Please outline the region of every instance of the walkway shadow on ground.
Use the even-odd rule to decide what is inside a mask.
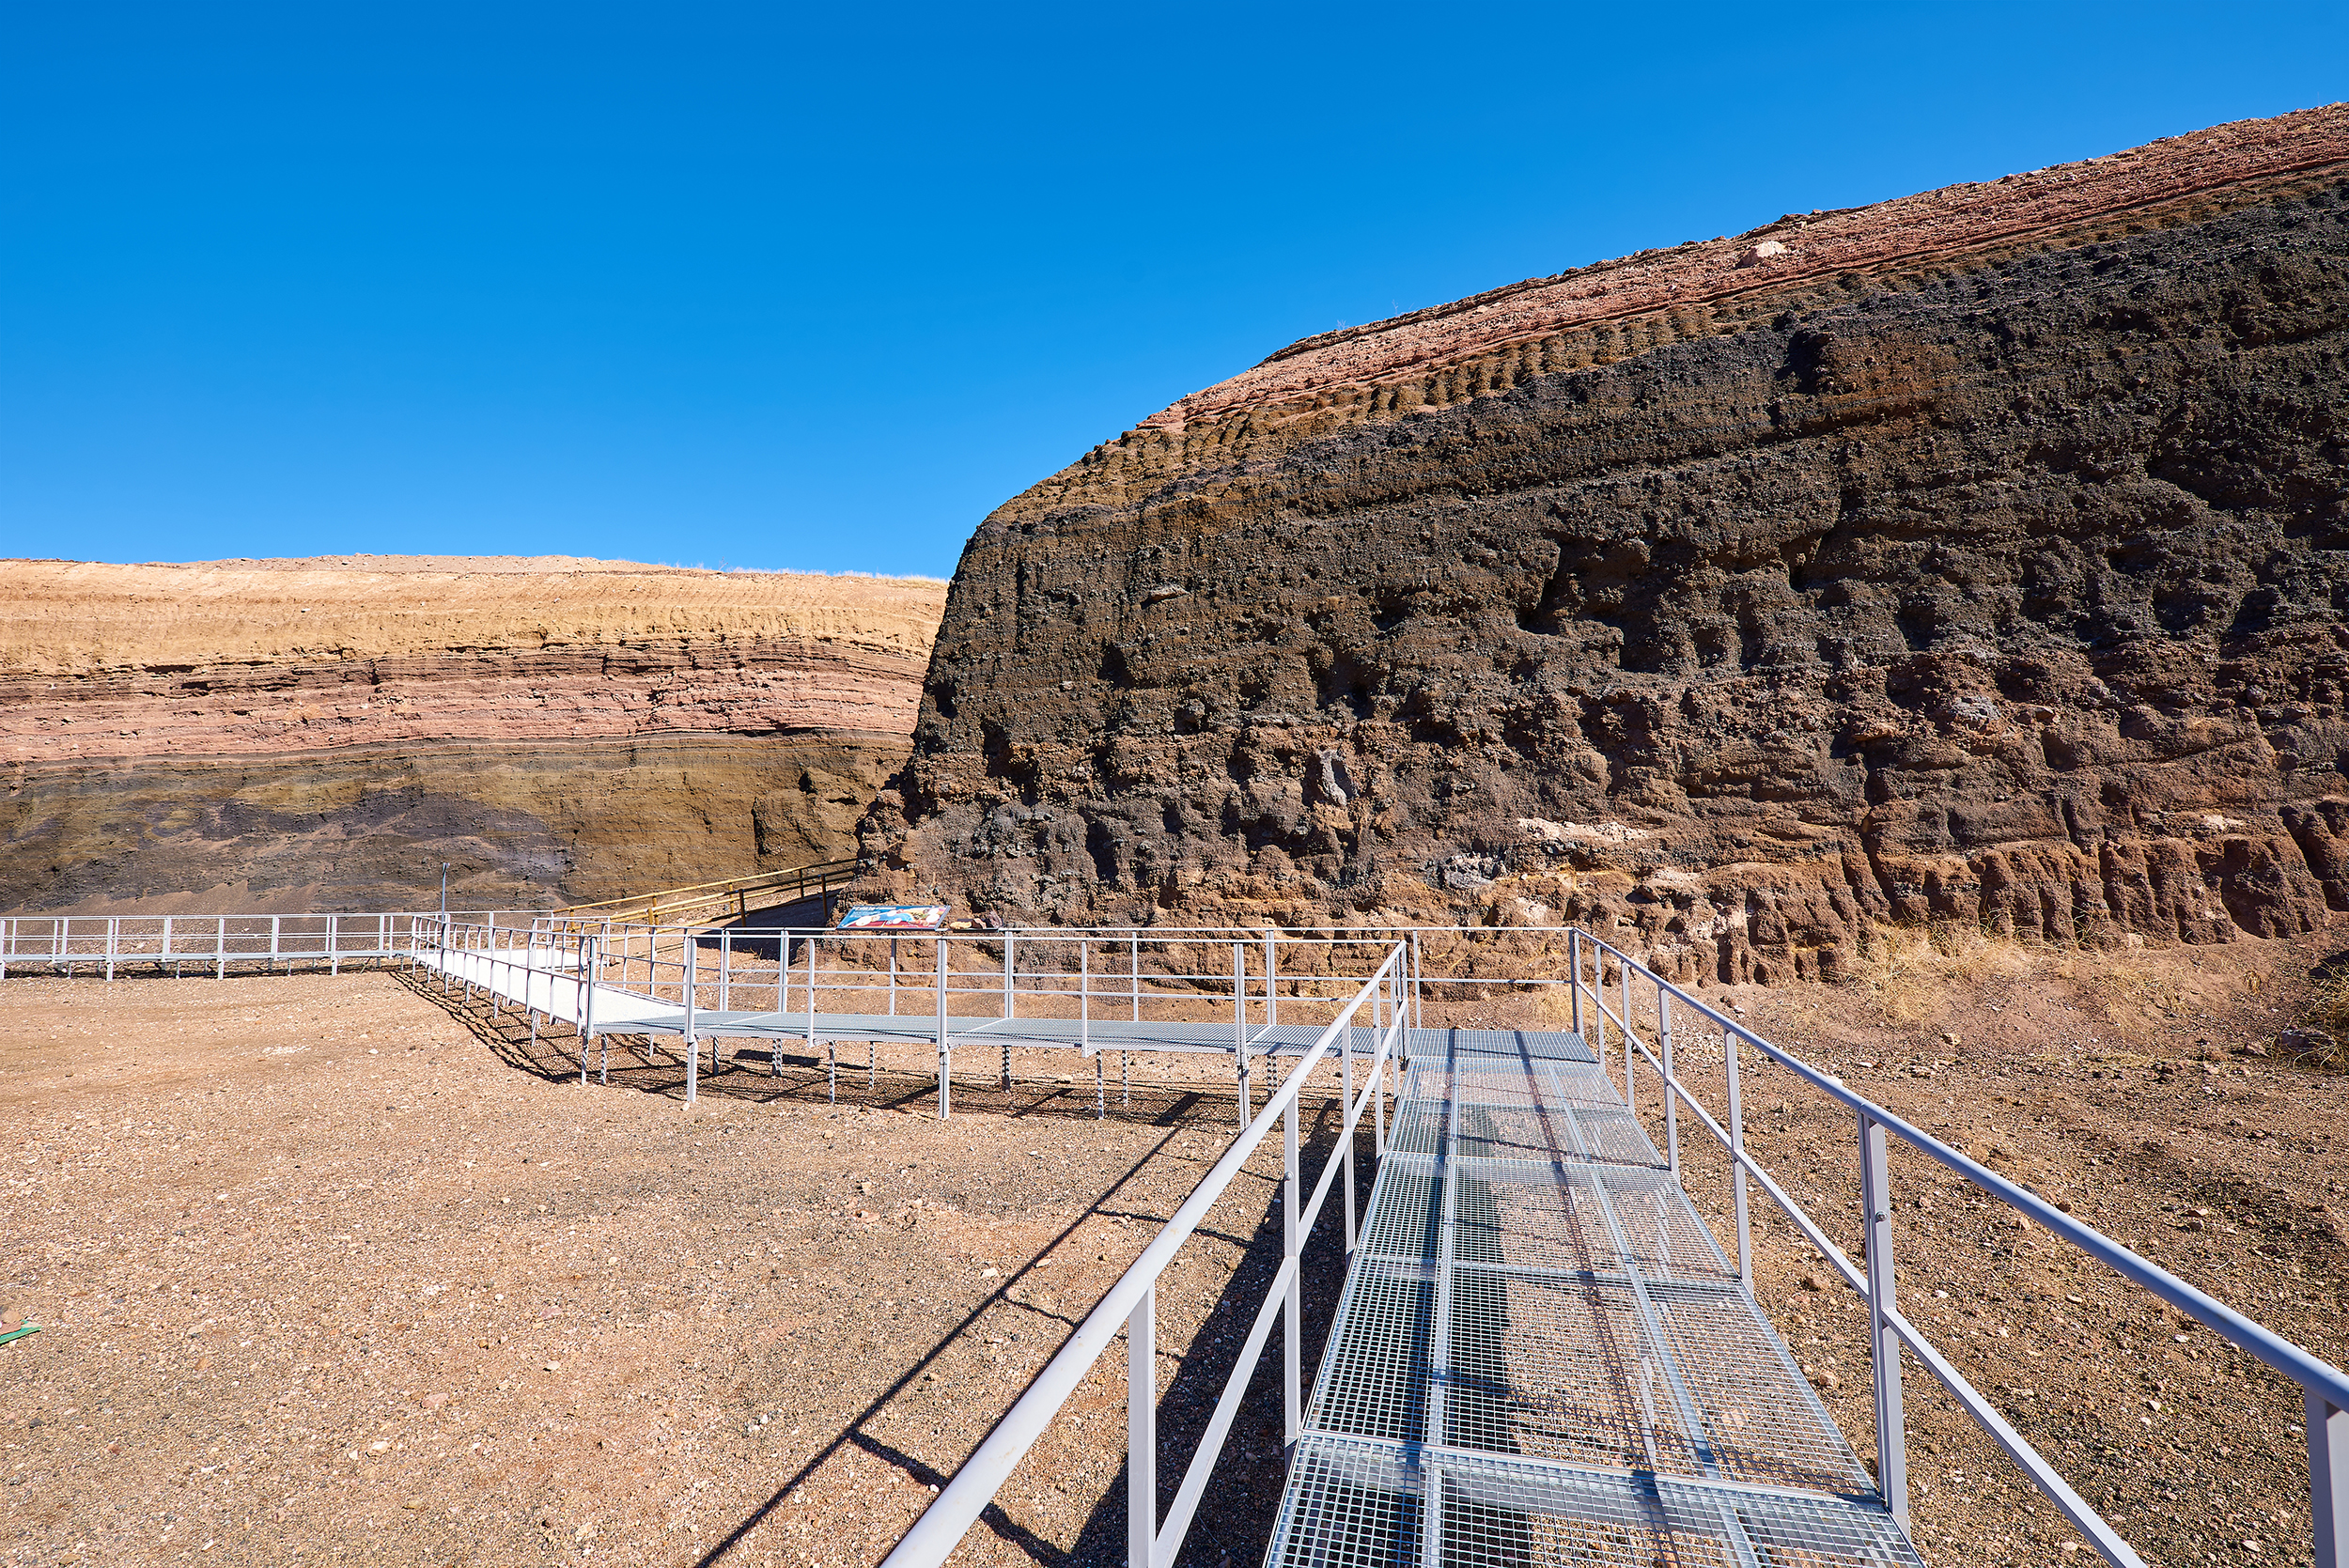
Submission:
[[[1241,1246],[1244,1253],[1187,1354],[1160,1351],[1177,1369],[1159,1400],[1159,1511],[1162,1519],[1242,1350],[1250,1325],[1281,1262],[1282,1219],[1277,1184],[1266,1183],[1263,1206],[1245,1236],[1206,1226],[1194,1235]],[[1177,1568],[1227,1568],[1261,1558],[1284,1483],[1280,1330],[1274,1327],[1177,1560]],[[897,1468],[918,1484],[941,1488],[951,1479],[866,1429],[985,1314],[1031,1280],[1033,1262],[1006,1277],[998,1290],[935,1343],[842,1431],[699,1560],[702,1568],[721,1563],[794,1490],[850,1443]],[[1237,1131],[1237,1093],[1137,1085],[1128,1105],[1107,1085],[1108,1116],[1168,1127],[1170,1133],[1035,1255],[1047,1256],[1093,1217],[1121,1217],[1155,1224],[1163,1217],[1119,1209],[1114,1200],[1180,1129],[1208,1121]],[[540,1031],[534,1042],[526,1019],[413,970],[400,983],[449,1011],[507,1064],[551,1082],[580,1075],[577,1035]],[[1066,1551],[1014,1522],[1000,1505],[989,1505],[979,1523],[1043,1568],[1107,1568],[1126,1559],[1126,1468],[1122,1467]],[[1309,1395],[1344,1281],[1343,1194],[1333,1185],[1303,1259],[1302,1385]],[[968,1114],[1095,1119],[1097,1109],[1092,1084],[977,1083],[955,1080],[953,1108]],[[730,1064],[699,1079],[703,1094],[754,1102],[825,1103],[831,1081],[822,1059],[785,1054],[780,1078],[758,1066]],[[927,1076],[883,1069],[870,1077],[861,1063],[839,1070],[837,1104],[849,1108],[920,1110],[935,1107],[935,1084]],[[657,1052],[634,1037],[611,1037],[611,1085],[681,1100],[685,1070],[673,1052]],[[1309,1111],[1300,1134],[1301,1201],[1308,1198],[1337,1141],[1340,1114],[1333,1096]],[[1377,1165],[1368,1127],[1357,1126],[1358,1204],[1365,1222]],[[588,1071],[599,1074],[607,1037],[599,1036]],[[1072,1331],[1084,1312],[1048,1314]]]
[[[1281,1264],[1283,1219],[1278,1183],[1263,1180],[1264,1202],[1245,1236],[1204,1225],[1194,1235],[1241,1246],[1244,1254],[1186,1354],[1168,1349],[1162,1325],[1160,1358],[1176,1361],[1175,1376],[1159,1398],[1159,1513],[1162,1519],[1240,1354],[1252,1318]],[[1228,1568],[1262,1558],[1285,1481],[1278,1327],[1268,1340],[1176,1561],[1177,1568]],[[840,1433],[698,1560],[697,1568],[718,1568],[785,1499],[850,1444],[934,1492],[953,1479],[868,1428],[990,1309],[1006,1304],[1039,1312],[1010,1298],[1034,1269],[1033,1262],[1005,1280],[1001,1289],[941,1337]],[[1122,1464],[1107,1492],[1081,1527],[1074,1545],[1065,1550],[1015,1521],[1000,1503],[990,1503],[976,1522],[1041,1568],[1112,1568],[1126,1561],[1127,1469]],[[1344,1281],[1343,1194],[1333,1188],[1303,1260],[1301,1385],[1310,1393]],[[1340,1113],[1333,1102],[1300,1135],[1300,1170],[1308,1197],[1326,1158],[1335,1154]],[[1164,1140],[1037,1254],[1046,1257],[1093,1217],[1160,1219],[1112,1206],[1119,1191],[1166,1148]],[[1366,1129],[1358,1128],[1358,1201],[1365,1203],[1375,1172]],[[1093,1308],[1043,1313],[1071,1332]],[[1120,1354],[1113,1345],[1102,1353],[1106,1362]]]
[[[696,1087],[699,1095],[754,1104],[788,1103],[909,1111],[936,1110],[936,1082],[932,1072],[868,1065],[863,1057],[832,1061],[773,1042],[720,1042],[720,1066],[710,1067],[710,1042],[704,1041]],[[977,1113],[1113,1120],[1166,1126],[1219,1119],[1237,1130],[1237,1089],[1135,1082],[1126,1090],[1105,1058],[1100,1088],[1085,1074],[1014,1077],[1006,1088],[992,1049],[986,1054],[992,1070],[981,1077],[965,1052],[951,1085],[951,1107]],[[420,970],[397,974],[398,983],[446,1011],[509,1066],[552,1083],[581,1077],[581,1040],[570,1025],[541,1019],[537,1026],[519,1009],[477,991],[468,1000],[461,986]],[[586,1056],[585,1074],[595,1082],[683,1101],[688,1075],[675,1039],[599,1033]]]

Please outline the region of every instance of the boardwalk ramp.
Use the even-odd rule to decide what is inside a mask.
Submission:
[[[1920,1562],[1857,1457],[1659,1155],[1578,1034],[1415,1030],[1404,1094],[1299,1438],[1267,1562],[1273,1568],[1496,1568],[1554,1564],[1781,1568]]]

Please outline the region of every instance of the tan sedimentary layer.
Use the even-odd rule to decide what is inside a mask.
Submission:
[[[0,908],[188,909],[412,907],[436,885],[445,859],[462,902],[509,907],[627,893],[839,854],[859,809],[904,758],[945,584],[921,580],[693,570],[564,559],[365,558],[134,567],[36,560],[0,563]]]
[[[819,641],[916,660],[926,659],[946,585],[930,580],[775,572],[724,572],[566,558],[362,556],[303,561],[237,561],[178,565],[125,565],[44,560],[0,560],[0,671],[22,675],[373,657],[432,651],[706,639]]]

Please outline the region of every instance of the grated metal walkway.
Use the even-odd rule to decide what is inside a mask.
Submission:
[[[1516,1568],[1552,1564],[1780,1568],[1920,1563],[1859,1460],[1582,1040],[1576,1034],[1415,1031],[1405,1089],[1294,1458],[1268,1560],[1268,1568]]]

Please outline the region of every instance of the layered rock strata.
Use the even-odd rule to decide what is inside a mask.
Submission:
[[[863,823],[864,844],[896,869],[876,887],[934,888],[1016,919],[1593,922],[1690,980],[1848,974],[1883,924],[1953,921],[2059,942],[2214,941],[2301,930],[2349,901],[2349,109],[2227,126],[2093,161],[1845,211],[1794,214],[1736,238],[1652,252],[1304,342],[1162,412],[997,509],[972,538],[952,586],[910,764]]]
[[[546,904],[688,883],[842,853],[864,801],[903,761],[943,585],[917,581],[692,571],[573,560],[361,559],[137,567],[18,561],[0,567],[0,908],[171,911],[406,907],[436,894],[443,859],[467,904]]]

